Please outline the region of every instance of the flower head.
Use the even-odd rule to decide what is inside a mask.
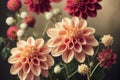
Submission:
[[[59,22],[55,24],[55,28],[52,28],[48,29],[47,33],[50,38],[48,41],[48,45],[53,48],[52,53],[52,54],[54,57],[58,57],[58,56],[62,55],[62,58],[65,63],[68,63],[72,61],[74,57],[80,62],[84,62],[85,60],[85,56],[87,55],[92,56],[94,53],[93,46],[97,46],[98,45],[98,41],[95,39],[93,34],[95,33],[95,29],[91,27],[87,27],[87,23],[86,20],[82,19],[78,20],[80,19],[77,17],[73,17],[71,20],[67,18],[63,18],[62,21],[63,22]]]
[[[12,17],[7,17],[6,21],[7,25],[11,25],[17,21]]]
[[[16,34],[18,30],[18,27],[14,26],[10,26],[7,31],[7,35],[10,40],[13,40],[17,38],[17,35]]]
[[[78,71],[79,73],[84,75],[88,73],[89,71],[89,69],[87,65],[86,64],[82,64],[78,66]]]
[[[44,40],[41,38],[35,40],[31,37],[30,37],[26,40],[28,41],[21,40],[17,42],[17,47],[13,48],[12,47],[11,54],[13,54],[9,57],[8,62],[12,64],[13,64],[10,70],[10,73],[14,75],[18,74],[18,76],[20,79],[21,80],[36,80],[37,77],[38,79],[40,75],[44,75],[42,76],[47,77],[48,75],[48,69],[54,64],[54,60],[53,59],[50,55],[49,52],[50,52],[50,48],[47,47],[47,45],[44,45]]]
[[[88,16],[92,17],[96,17],[97,13],[97,9],[98,10],[102,8],[100,4],[98,2],[102,1],[100,0],[67,0],[66,2],[65,11],[69,13],[69,15],[74,16],[76,16],[80,18],[83,17],[81,18],[87,19]]]
[[[55,65],[54,72],[55,74],[56,72],[56,74],[61,72],[62,68],[58,65],[56,67]]]
[[[100,66],[108,69],[112,66],[111,65],[116,63],[116,54],[111,51],[113,50],[109,49],[105,50],[107,49],[103,49],[101,53],[100,51],[98,54],[97,60],[100,61],[101,61],[101,62]]]
[[[25,23],[30,27],[34,27],[34,25],[36,21],[34,17],[35,16],[33,16],[29,14],[23,19],[24,24]]]
[[[113,37],[109,35],[104,35],[101,40],[102,40],[102,42],[105,46],[109,46],[113,44]]]
[[[7,8],[12,11],[18,11],[21,7],[21,0],[8,0],[7,4]]]
[[[38,14],[41,13],[43,13],[50,10],[51,9],[50,0],[24,0],[25,5],[28,6],[28,10],[31,12],[34,12]]]

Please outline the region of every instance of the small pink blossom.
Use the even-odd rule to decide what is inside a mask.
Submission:
[[[35,17],[30,14],[26,16],[23,20],[23,22],[27,24],[29,27],[34,27],[35,21],[36,23]]]
[[[51,9],[50,0],[24,0],[24,4],[28,7],[28,9],[30,12],[34,12],[38,14],[43,13],[50,10]]]
[[[7,8],[12,11],[18,11],[21,7],[21,0],[8,0],[7,4]]]
[[[87,23],[86,20],[82,19],[77,18],[79,17],[74,17],[70,20],[69,18],[64,18],[63,17],[62,22],[59,22],[55,24],[55,28],[52,28],[48,29],[47,33],[50,38],[48,41],[48,45],[53,48],[52,53],[52,54],[54,57],[58,57],[58,56],[62,55],[62,58],[65,63],[68,63],[72,61],[75,56],[75,59],[82,63],[83,62],[85,61],[86,55],[93,56],[94,52],[93,48],[91,47],[96,46],[98,45],[98,41],[95,38],[93,34],[95,33],[95,29],[91,27],[87,27]]]
[[[17,38],[17,35],[16,34],[18,30],[18,27],[14,26],[10,26],[7,31],[7,35],[10,40],[13,40]]]
[[[9,57],[8,62],[12,64],[10,71],[10,73],[14,75],[18,74],[18,76],[20,79],[21,80],[40,80],[39,77],[41,75],[45,77],[48,77],[49,73],[48,74],[48,70],[54,63],[54,61],[52,57],[49,53],[50,53],[50,48],[48,48],[48,47],[45,43],[44,45],[44,40],[41,38],[35,40],[33,37],[30,37],[26,40],[28,41],[21,40],[17,42],[17,47],[15,47],[11,49],[11,54],[13,54]]]
[[[112,52],[112,49],[106,49],[108,50],[104,49],[101,51],[103,52],[99,52],[98,55],[97,60],[100,61],[101,61],[101,62],[100,66],[108,69],[112,66],[111,65],[116,63],[116,54]]]

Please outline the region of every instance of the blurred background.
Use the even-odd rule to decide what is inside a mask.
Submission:
[[[99,3],[102,5],[103,9],[99,10],[97,16],[98,17],[92,18],[89,17],[87,21],[90,26],[95,28],[96,29],[96,33],[101,35],[105,34],[109,34],[113,36],[114,38],[113,51],[117,53],[118,57],[117,58],[117,64],[113,65],[111,69],[110,69],[106,72],[106,76],[105,80],[120,80],[120,0],[104,0]],[[6,18],[10,16],[14,16],[14,13],[10,11],[6,8],[6,4],[7,0],[0,0],[0,36],[2,36],[6,37],[6,32],[8,27],[5,22]],[[11,80],[14,78],[10,75],[9,70],[10,66],[7,61],[8,60],[3,60],[0,56],[0,80]],[[45,15],[43,14],[38,15],[40,16],[34,15],[37,16],[37,20],[36,20],[37,22],[35,26],[35,28],[31,29],[29,29],[28,33],[31,33],[33,30],[38,33],[41,33],[45,26],[47,21],[45,19]],[[56,4],[52,4],[52,7],[55,8],[60,8],[62,11],[63,17],[67,17],[67,16],[71,17],[68,14],[63,11],[65,3],[65,0],[64,0],[61,2]],[[24,11],[27,9],[23,6],[24,7],[20,10]]]

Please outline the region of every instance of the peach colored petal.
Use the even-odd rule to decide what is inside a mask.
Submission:
[[[12,55],[15,55],[21,52],[20,51],[18,48],[12,48],[10,52]]]
[[[30,68],[29,63],[27,63],[23,65],[23,71],[26,75],[27,74],[30,72]]]
[[[50,37],[57,37],[58,35],[58,29],[54,28],[51,28],[47,30],[47,35]]]
[[[86,45],[86,39],[82,37],[81,37],[77,40],[79,40],[80,44],[85,45]]]
[[[60,30],[58,34],[60,35],[58,36],[64,36],[68,33],[64,30]]]
[[[55,28],[57,28],[60,29],[58,28],[63,29],[64,28],[62,22],[59,22],[55,24]]]
[[[67,50],[62,54],[62,58],[65,63],[68,63],[72,61],[74,57],[74,51],[68,50]]]
[[[71,20],[72,26],[74,27],[78,27],[79,25],[79,18],[77,17],[73,17]]]
[[[82,51],[82,47],[81,44],[77,43],[75,43],[74,46],[74,50],[79,53],[80,52]]]
[[[51,49],[46,45],[42,46],[40,49],[40,53],[42,54],[46,54],[50,53]]]
[[[44,40],[41,38],[40,38],[35,41],[35,45],[38,49],[42,47],[44,44]]]
[[[49,39],[47,42],[48,47],[54,47],[55,45],[53,43],[54,40],[53,39]]]
[[[40,64],[40,60],[36,57],[32,58],[31,59],[31,63],[34,65],[39,66]]]
[[[31,63],[29,64],[30,66],[30,68],[33,74],[37,76],[39,76],[41,74],[41,70],[40,66],[37,66]]]
[[[16,63],[20,60],[15,56],[17,55],[13,55],[8,58],[8,62],[12,64]]]
[[[48,77],[49,73],[48,70],[42,70],[42,74],[41,72],[42,76],[47,77]]]
[[[76,53],[75,56],[76,60],[81,63],[83,63],[85,60],[85,53],[83,52],[79,53]]]
[[[26,80],[34,80],[34,74],[30,71],[27,75],[27,76]]]
[[[71,25],[71,20],[68,18],[63,18],[62,20],[62,24],[66,26],[69,25]]]
[[[47,70],[48,69],[48,65],[47,62],[45,62],[41,61],[40,64],[41,69],[43,69]]]
[[[38,57],[39,60],[42,61],[46,61],[47,59],[45,55],[43,55],[39,54]]]
[[[46,63],[47,61],[48,66],[53,66],[54,64],[54,60],[52,56],[48,54],[46,54],[47,59]]]
[[[22,67],[22,63],[19,62],[19,63],[14,64],[11,66],[10,73],[14,75],[18,73],[21,69]]]
[[[85,46],[82,46],[84,53],[90,56],[93,56],[94,52],[93,48],[92,47],[88,45],[83,45]]]
[[[86,37],[87,44],[93,46],[98,46],[99,43],[98,42],[94,37],[95,36],[90,36],[92,37]]]
[[[81,19],[79,23],[79,26],[78,27],[82,29],[86,27],[87,27],[87,21],[83,19]]]
[[[18,48],[24,47],[27,43],[23,40],[19,40],[16,45],[17,45]]]
[[[70,42],[68,46],[68,49],[73,49],[74,47],[74,43],[72,42]]]
[[[53,45],[58,45],[63,39],[63,37],[59,37],[57,38],[53,41]]]
[[[88,27],[84,29],[83,34],[89,36],[89,35],[93,35],[95,33],[95,29],[91,27]]]
[[[18,76],[20,79],[21,80],[26,80],[27,75],[24,73],[22,69],[21,69],[18,74]]]
[[[35,41],[33,37],[29,37],[27,40],[27,44],[33,46],[35,45]]]

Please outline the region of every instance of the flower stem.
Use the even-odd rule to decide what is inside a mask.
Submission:
[[[88,72],[87,75],[87,80],[90,80],[90,77]]]
[[[69,75],[67,80],[68,80],[74,75],[78,72],[76,71],[74,72],[70,75]]]
[[[91,73],[90,76],[91,77],[97,68],[101,63],[101,60],[94,68]]]
[[[48,22],[44,29],[42,33],[42,36],[44,36],[47,28],[50,22],[49,20]]]

